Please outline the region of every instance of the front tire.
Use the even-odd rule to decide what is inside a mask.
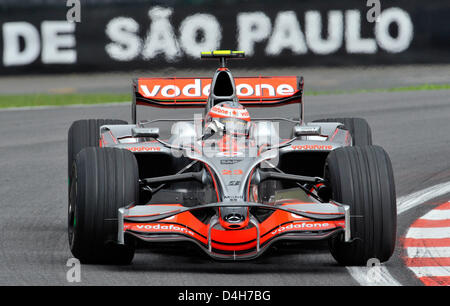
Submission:
[[[325,166],[325,177],[332,190],[332,199],[340,203],[349,205],[351,214],[350,223],[352,242],[344,242],[342,235],[330,239],[330,250],[334,258],[342,265],[366,265],[369,259],[375,258],[382,262],[387,261],[394,252],[396,237],[396,200],[395,187],[392,168],[389,157],[382,147],[376,146],[366,146],[364,147],[345,147],[336,149],[328,155]]]
[[[89,147],[81,151],[77,156],[73,164],[69,198],[68,225],[69,244],[72,254],[83,263],[118,264],[128,264],[132,261],[134,254],[134,246],[132,242],[121,245],[116,244],[118,233],[118,209],[138,201],[138,167],[136,159],[130,151],[113,148],[99,148]]]
[[[86,120],[78,120],[72,123],[68,133],[68,174],[70,179],[70,174],[72,169],[72,165],[75,158],[78,153],[83,149],[89,147],[99,147],[100,137],[100,127],[104,125],[116,125],[127,124],[127,122],[122,120],[110,119],[90,119]]]

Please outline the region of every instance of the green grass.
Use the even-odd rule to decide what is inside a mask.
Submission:
[[[314,96],[319,95],[344,94],[363,93],[368,93],[391,92],[400,92],[415,91],[438,90],[450,90],[450,84],[422,84],[422,85],[402,87],[398,87],[381,89],[366,89],[348,90],[326,91],[305,91],[305,95],[310,95]]]
[[[122,94],[51,94],[19,95],[0,95],[0,108],[22,107],[45,106],[59,106],[79,104],[96,104],[116,102],[124,102],[131,101],[131,94],[127,94]]]
[[[105,94],[101,93],[89,94],[75,94],[51,94],[19,95],[0,95],[0,108],[24,107],[43,106],[60,106],[80,104],[95,104],[119,102],[131,102],[131,94],[124,93],[118,94]],[[435,85],[429,84],[423,84],[423,85],[382,89],[367,89],[353,90],[331,91],[305,91],[305,95],[315,96],[320,95],[345,94],[360,93],[393,92],[419,91],[428,90],[450,90],[450,84]]]

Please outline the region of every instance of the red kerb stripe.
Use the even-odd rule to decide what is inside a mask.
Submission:
[[[440,258],[404,258],[405,264],[410,267],[415,267],[436,266],[450,266],[450,257],[444,257]]]
[[[439,227],[450,227],[450,219],[442,220],[434,220],[418,219],[413,223],[411,227],[429,228],[432,227],[434,228]],[[450,232],[449,235],[450,237]]]
[[[439,206],[440,207],[438,207],[434,209],[441,210],[450,210],[450,202],[448,202],[444,204]]]
[[[404,247],[450,247],[450,238],[430,239],[419,239],[409,238],[405,238],[404,237],[403,242]]]
[[[427,286],[450,286],[450,276],[437,276],[433,277],[421,277],[420,280]]]

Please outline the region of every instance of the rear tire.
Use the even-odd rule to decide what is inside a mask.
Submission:
[[[118,209],[137,202],[139,186],[138,167],[136,159],[130,151],[113,148],[98,148],[90,147],[80,151],[74,162],[72,170],[72,181],[70,186],[68,218],[68,231],[70,248],[73,255],[83,263],[118,264],[128,264],[132,261],[134,254],[134,244],[130,241],[124,245],[116,244],[118,233]]]
[[[359,146],[372,145],[372,134],[371,129],[368,123],[365,119],[361,118],[333,118],[329,119],[322,119],[312,121],[314,122],[341,122],[350,133],[352,137],[353,141],[353,146]]]
[[[394,252],[396,237],[396,200],[395,187],[392,168],[389,157],[382,147],[376,146],[367,146],[363,147],[345,147],[336,149],[328,155],[325,166],[325,177],[332,190],[332,199],[350,206],[351,216],[351,232],[352,242],[345,242],[342,235],[336,236],[330,240],[330,250],[334,258],[342,265],[366,265],[369,259],[375,258],[382,262],[387,261]]]
[[[69,129],[68,136],[68,174],[70,180],[70,176],[73,161],[78,153],[83,149],[87,147],[99,147],[100,135],[100,130],[99,130],[102,125],[115,125],[128,124],[126,121],[113,119],[89,119],[87,120],[80,120],[73,122]]]

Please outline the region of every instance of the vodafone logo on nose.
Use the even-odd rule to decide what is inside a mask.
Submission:
[[[138,80],[138,85],[139,93],[146,98],[172,100],[190,100],[194,99],[198,100],[205,99],[209,96],[211,84],[211,78],[146,78]],[[236,93],[239,98],[259,98],[263,99],[272,98],[281,98],[293,95],[297,89],[297,77],[249,77],[247,78],[235,78],[236,88]]]

